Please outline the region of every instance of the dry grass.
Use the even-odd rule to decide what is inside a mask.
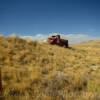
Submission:
[[[99,100],[100,98],[100,94],[99,96],[100,90],[100,41],[92,41],[78,45],[75,45],[69,48],[64,48],[54,45],[50,45],[46,43],[39,44],[38,42],[29,40],[24,40],[17,37],[6,37],[0,36],[0,65],[2,68],[2,80],[4,92],[5,99],[10,100],[14,100],[12,99],[19,100]]]

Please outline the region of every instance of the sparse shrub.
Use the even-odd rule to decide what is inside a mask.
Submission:
[[[41,63],[46,64],[50,63],[49,62],[49,59],[47,58],[42,58]]]
[[[32,42],[33,46],[36,47],[38,43],[39,42],[36,41]]]

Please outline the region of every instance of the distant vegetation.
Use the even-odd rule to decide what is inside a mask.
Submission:
[[[18,37],[6,37],[0,36],[0,65],[2,68],[2,77],[3,89],[3,94],[7,100],[99,100],[100,98],[100,46],[100,41],[92,41],[85,43],[77,45],[73,45],[72,47],[68,48],[60,47],[55,45],[51,45],[46,43],[39,43],[35,41],[27,40],[22,39]]]

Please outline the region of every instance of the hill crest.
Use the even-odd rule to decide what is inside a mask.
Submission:
[[[45,43],[39,43],[35,41],[27,41],[23,39],[16,37],[0,37],[0,65],[2,69],[2,75],[4,91],[4,95],[6,95],[6,96],[15,94],[27,96],[27,98],[35,98],[33,99],[40,98],[51,98],[50,100],[53,98],[59,98],[63,97],[63,98],[67,99],[67,96],[63,96],[62,94],[58,94],[64,91],[67,93],[73,93],[74,91],[74,96],[77,94],[77,96],[79,96],[77,93],[85,92],[88,94],[87,97],[88,99],[89,95],[88,91],[90,91],[94,96],[94,92],[99,93],[100,91],[100,87],[98,78],[100,78],[100,49],[100,42],[99,40],[93,41],[89,41],[89,42],[71,46],[70,48],[66,48],[60,47],[56,45],[52,45]],[[56,97],[52,97],[52,95],[56,95],[54,94],[58,95]],[[39,97],[38,97],[38,94],[44,95]],[[81,99],[82,94],[79,98]],[[95,83],[95,88],[94,86]],[[32,94],[33,96],[30,95]]]

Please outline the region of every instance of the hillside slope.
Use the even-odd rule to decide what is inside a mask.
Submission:
[[[21,100],[73,100],[77,98],[77,100],[81,100],[85,98],[87,98],[84,100],[88,100],[91,96],[93,100],[96,98],[100,98],[99,94],[100,92],[100,42],[99,40],[95,41],[89,41],[89,42],[77,45],[74,45],[69,48],[65,48],[54,45],[52,45],[45,43],[39,43],[35,41],[34,42],[30,40],[24,40],[17,37],[2,37],[1,35],[0,40],[0,65],[2,68],[2,80],[5,99],[7,96],[7,100],[14,100],[12,99]]]

